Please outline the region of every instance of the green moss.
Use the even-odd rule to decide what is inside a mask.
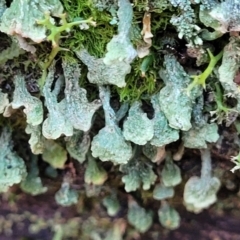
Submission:
[[[67,16],[69,21],[75,21],[80,19],[84,19],[92,17],[93,21],[96,21],[96,27],[92,27],[86,30],[80,30],[76,28],[71,32],[71,36],[67,37],[63,42],[62,47],[67,48],[74,51],[78,50],[84,46],[92,56],[93,55],[97,57],[102,57],[105,52],[107,43],[111,40],[114,34],[116,34],[116,27],[110,24],[112,17],[110,13],[106,11],[99,11],[93,6],[92,1],[78,0],[62,0],[63,5],[65,9],[68,14]]]
[[[91,17],[97,23],[97,27],[92,27],[86,30],[81,30],[75,28],[71,31],[70,36],[63,40],[62,47],[70,49],[72,51],[78,50],[83,47],[87,49],[90,54],[99,57],[103,57],[106,51],[106,46],[117,32],[117,26],[109,24],[112,18],[111,13],[106,10],[100,11],[95,7],[92,1],[76,0],[62,0],[66,12],[68,13],[67,17],[69,22]],[[150,95],[156,93],[160,88],[158,83],[157,85],[157,71],[155,68],[156,58],[149,65],[145,74],[141,69],[145,59],[136,59],[132,64],[132,71],[126,78],[127,85],[123,88],[113,87],[114,91],[118,94],[121,102],[124,101],[131,102],[142,99],[150,99]],[[133,20],[132,41],[134,45],[138,45],[139,37],[136,37],[135,29],[138,29],[138,36],[142,28],[141,24],[147,2],[141,0],[142,5],[137,1],[138,7]],[[159,29],[165,29],[169,22],[171,14],[160,13],[157,11],[153,13],[154,15],[152,26],[153,35],[157,35]],[[86,74],[83,66],[80,82],[80,85],[84,87],[89,87],[89,84],[86,79]],[[144,6],[143,8],[139,8],[139,5]],[[69,56],[69,52],[64,54]],[[155,45],[161,44],[160,42]]]
[[[123,88],[114,87],[114,88],[118,94],[121,102],[131,102],[131,103],[137,100],[145,99],[149,100],[151,95],[157,92],[160,88],[160,84],[158,83],[157,76],[157,72],[153,66],[153,62],[150,62],[150,66],[149,64],[145,72],[143,72],[143,68],[144,60],[149,57],[148,55],[146,58],[142,59],[135,59],[135,60],[132,64],[132,69],[131,73],[126,76],[126,86]]]

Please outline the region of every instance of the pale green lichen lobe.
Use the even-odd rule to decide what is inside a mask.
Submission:
[[[110,105],[110,92],[108,88],[103,87],[99,87],[100,94],[100,98],[102,102],[105,115],[105,127],[101,129],[98,133],[93,139],[91,145],[91,149],[93,157],[98,158],[103,161],[111,161],[116,164],[124,164],[128,162],[132,155],[132,151],[131,144],[124,139],[121,129],[117,126],[116,115]]]
[[[0,192],[7,192],[8,190],[12,185],[20,183],[26,177],[27,173],[25,164],[22,158],[17,155],[14,151],[12,151],[13,145],[12,147],[11,132],[8,128],[3,128],[1,133],[0,140],[0,153],[1,151],[0,160]]]
[[[185,90],[191,81],[189,76],[173,55],[165,55],[164,59],[165,69],[160,69],[160,76],[163,80],[166,86],[161,89],[159,94],[159,98],[160,106],[162,110],[169,122],[169,126],[175,129],[179,129],[185,131],[189,130],[192,127],[191,122],[191,115],[194,102],[192,95],[188,95]]]
[[[39,98],[32,96],[28,91],[26,87],[26,84],[23,76],[19,75],[16,75],[14,79],[15,88],[13,96],[13,100],[11,103],[11,105],[13,109],[17,109],[23,106],[24,108],[23,112],[26,114],[26,122],[31,125],[34,126],[41,124],[43,120],[43,108],[42,103]]]
[[[54,80],[54,68],[52,67],[49,72],[43,89],[43,94],[45,98],[45,104],[48,110],[48,117],[44,120],[42,128],[42,132],[44,137],[48,139],[56,139],[60,137],[61,135],[72,136],[73,134],[73,126],[68,120],[67,116],[65,115],[66,107],[66,99],[62,99],[59,103],[58,99],[58,95],[60,92],[63,85],[64,80],[63,76],[60,76],[55,83],[54,89],[52,90],[51,91]]]
[[[198,213],[207,208],[211,205],[217,201],[217,193],[219,189],[221,184],[219,179],[211,176],[211,171],[212,171],[210,151],[209,149],[201,150],[202,163],[201,176],[202,177],[197,177],[195,176],[190,178],[187,182],[184,189],[184,204],[189,212],[190,211],[191,211],[195,213]]]
[[[128,116],[124,122],[123,127],[123,135],[125,139],[139,145],[143,145],[147,143],[147,141],[151,140],[154,134],[153,123],[153,121],[148,118],[146,112],[145,114],[141,108],[141,102],[137,101],[132,104],[132,105],[129,110]]]
[[[171,128],[168,123],[167,119],[164,114],[160,107],[159,98],[158,94],[151,96],[151,102],[154,109],[154,116],[152,121],[153,121],[154,134],[152,139],[150,141],[151,144],[158,147],[164,146],[169,143],[174,142],[179,139],[179,134],[178,130]]]
[[[133,15],[133,11],[131,3],[127,0],[119,0],[118,2],[119,8],[117,13],[119,21],[118,26],[118,34],[113,37],[111,41],[107,44],[107,52],[103,60],[103,61],[106,65],[115,64],[119,64],[119,62],[122,62],[131,63],[134,58],[136,57],[137,53],[130,41],[130,32],[132,24]]]
[[[71,123],[74,129],[85,131],[89,130],[92,124],[92,118],[97,109],[101,106],[101,100],[95,100],[92,102],[88,102],[87,95],[87,91],[79,86],[80,70],[80,66],[76,63],[70,63],[66,61],[63,61],[62,66],[63,66],[65,81],[65,87],[64,94],[65,92],[66,110],[66,114],[70,123]]]
[[[127,74],[131,72],[131,65],[123,61],[117,63],[107,65],[103,62],[103,58],[97,58],[93,56],[92,56],[85,50],[81,50],[76,52],[76,54],[81,61],[88,67],[88,73],[87,75],[89,82],[99,85],[99,86],[108,84],[115,85],[119,87],[123,87],[126,85],[125,78]]]
[[[15,35],[19,36],[23,38],[29,38],[35,42],[39,43],[45,40],[46,36],[46,28],[43,26],[36,23],[37,20],[43,19],[46,12],[48,12],[53,16],[59,16],[63,11],[63,6],[59,0],[40,0],[42,1],[34,0],[30,1],[26,0],[15,0],[11,3],[10,7],[6,9],[2,17],[0,26],[0,30],[10,35]],[[52,17],[50,21],[55,21]]]

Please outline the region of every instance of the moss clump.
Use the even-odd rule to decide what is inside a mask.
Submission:
[[[118,96],[119,94],[120,102],[129,102],[131,103],[137,100],[145,99],[149,100],[151,95],[155,93],[159,90],[161,85],[158,82],[159,79],[157,75],[157,70],[153,67],[153,63],[154,59],[153,60],[148,67],[144,66],[144,60],[150,56],[148,56],[143,59],[137,58],[132,64],[132,69],[131,73],[126,76],[126,86],[123,88],[114,87],[114,90],[117,92]]]
[[[76,28],[70,32],[71,36],[67,37],[65,41],[63,42],[62,47],[67,48],[74,51],[78,50],[84,46],[92,56],[93,55],[97,57],[102,57],[105,52],[107,43],[111,40],[117,29],[115,25],[111,25],[110,22],[112,19],[111,13],[107,10],[99,11],[96,7],[91,1],[79,0],[62,0],[63,5],[66,12],[68,13],[67,17],[70,22],[79,20],[80,19],[84,19],[92,17],[93,21],[96,21],[97,26],[94,28],[90,28],[86,30],[81,31]],[[83,25],[79,28],[84,27]]]

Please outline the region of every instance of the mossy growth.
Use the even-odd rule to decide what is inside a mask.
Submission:
[[[111,13],[107,10],[99,11],[95,6],[92,1],[78,0],[62,0],[63,5],[66,12],[68,13],[67,17],[68,21],[72,22],[73,21],[77,21],[83,19],[88,19],[90,16],[96,23],[96,27],[80,31],[78,28],[73,29],[70,34],[71,36],[67,37],[62,43],[62,47],[67,48],[74,51],[78,50],[84,46],[92,56],[93,55],[97,57],[102,57],[105,52],[107,43],[110,41],[114,34],[116,34],[117,26],[115,25],[111,25],[110,22],[112,19]]]
[[[132,69],[131,73],[126,76],[126,86],[123,88],[114,87],[114,89],[118,93],[120,100],[120,102],[129,102],[131,103],[138,100],[149,100],[152,94],[158,92],[161,86],[162,85],[158,83],[159,79],[157,72],[157,71],[153,65],[154,65],[154,58],[151,54],[143,59],[138,58],[133,61],[132,65]],[[150,60],[149,62],[149,58],[153,58]]]
[[[91,28],[81,30],[76,27],[72,29],[68,36],[64,39],[62,41],[61,47],[74,51],[78,50],[82,48],[86,48],[90,54],[96,57],[103,57],[106,52],[106,47],[114,35],[117,34],[117,24],[111,26],[111,22],[113,19],[113,11],[117,11],[117,5],[112,1],[105,1],[109,4],[100,10],[95,1],[73,0],[74,1],[66,0],[62,0],[64,8],[67,13],[67,19],[69,22],[76,21],[83,19],[88,19],[90,16],[96,23],[96,27],[89,27]],[[151,95],[157,92],[161,86],[158,82],[159,79],[157,74],[159,62],[158,56],[152,54],[142,59],[136,58],[132,64],[131,73],[126,76],[126,81],[127,85],[124,88],[112,87],[112,93],[118,95],[121,102],[133,102],[137,100],[145,99],[149,100]],[[139,43],[142,39],[141,33],[143,15],[146,10],[145,8],[137,8],[134,6],[135,13],[132,25],[132,35],[131,39],[136,48]],[[158,35],[158,30],[167,28],[171,14],[168,13],[163,16],[156,11],[157,7],[154,7],[150,9],[155,16],[153,22],[151,23],[153,35]],[[86,81],[86,73],[84,66],[82,66],[82,74],[80,78],[80,84],[83,88],[85,86],[93,88]],[[73,58],[73,54],[69,52],[62,53],[67,57]],[[156,45],[162,44],[160,42],[153,45]]]

